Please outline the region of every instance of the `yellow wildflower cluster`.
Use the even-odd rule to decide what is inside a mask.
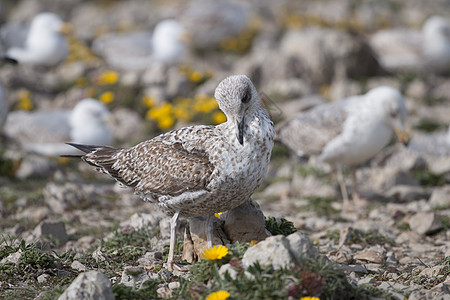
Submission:
[[[96,58],[92,53],[90,49],[83,41],[79,40],[76,36],[72,34],[67,36],[67,40],[69,45],[69,52],[66,58],[67,63],[68,62],[73,62],[80,61],[85,62],[93,60]]]
[[[207,296],[206,300],[225,300],[229,298],[230,294],[230,293],[224,290],[220,290],[212,293]]]
[[[302,297],[298,300],[320,300],[320,298],[318,297],[304,296],[306,297]]]
[[[211,78],[213,74],[212,71],[207,70],[202,72],[203,71],[196,70],[191,67],[186,65],[182,65],[179,69],[181,73],[183,73],[187,78],[190,81],[197,84],[200,84],[206,81]]]
[[[251,19],[246,29],[245,29],[235,37],[227,37],[223,39],[220,43],[220,50],[230,51],[238,53],[244,53],[248,51],[252,45],[253,39],[256,35],[260,29],[261,25],[261,21],[255,14]]]
[[[31,95],[30,91],[23,89],[19,91],[17,95],[18,104],[17,104],[19,109],[24,110],[32,110],[33,108],[33,103],[31,99]]]
[[[228,253],[228,248],[222,245],[216,246],[218,245],[205,249],[202,255],[203,258],[205,259],[212,260],[216,260],[221,259],[227,255]]]
[[[102,86],[109,85],[111,85],[117,83],[120,77],[119,73],[115,71],[111,70],[104,70],[97,78],[97,83]]]
[[[355,32],[363,32],[363,23],[355,18],[351,18],[343,20],[328,20],[321,16],[309,14],[305,14],[297,15],[288,13],[283,16],[283,22],[286,28],[301,28],[309,26],[316,26],[330,28],[334,28],[342,30],[349,30]]]
[[[104,92],[99,95],[99,99],[102,103],[107,104],[112,102],[113,100],[114,102],[115,94],[111,91],[107,91],[105,92]]]
[[[218,219],[220,219],[222,214],[224,214],[222,212],[219,212],[214,214]]]
[[[170,128],[174,125],[175,121],[173,114],[173,107],[170,103],[164,102],[159,105],[154,107],[152,107],[147,111],[146,115],[146,119],[153,120],[157,122],[159,128],[163,130],[169,129]]]
[[[226,121],[226,117],[219,109],[217,102],[214,97],[208,95],[200,94],[193,98],[179,97],[174,100],[173,104],[166,102],[156,105],[156,100],[148,95],[142,98],[142,103],[148,110],[146,114],[146,119],[149,120],[156,121],[160,130],[165,130],[170,128],[174,125],[176,121],[180,120],[184,122],[190,122],[194,120],[198,120],[204,122],[211,122],[215,124],[219,124]]]

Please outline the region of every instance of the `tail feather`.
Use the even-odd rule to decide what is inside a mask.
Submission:
[[[87,145],[79,144],[66,142],[68,143],[65,143],[80,150],[85,153],[89,153],[99,148],[101,148],[101,146],[89,145]]]

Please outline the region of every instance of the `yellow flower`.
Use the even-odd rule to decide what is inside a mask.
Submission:
[[[169,115],[171,115],[172,111],[172,105],[169,103],[165,102],[160,105],[156,107],[152,108],[148,111],[148,118],[154,120],[162,119]]]
[[[159,128],[163,130],[171,128],[174,124],[174,118],[170,116],[167,116],[167,117],[159,119],[158,120],[158,124]]]
[[[215,213],[215,215],[219,220],[222,214],[222,212],[217,212],[219,213]]]
[[[251,240],[250,245],[251,246],[253,246],[257,244],[259,242],[255,240]]]
[[[218,111],[213,114],[213,122],[216,124],[220,124],[225,122],[227,118],[226,117],[224,113],[220,111]]]
[[[305,296],[306,297],[302,297],[298,300],[320,300],[320,299],[319,297],[315,297]]]
[[[206,299],[207,300],[226,300],[230,295],[230,293],[224,290],[219,290],[221,291],[214,292],[208,295]]]
[[[203,78],[203,74],[199,71],[192,71],[192,72],[188,74],[188,79],[193,82],[200,82]]]
[[[109,91],[106,91],[99,96],[99,100],[103,103],[107,104],[113,101],[114,101],[115,96],[113,92]]]
[[[142,101],[143,105],[149,108],[153,107],[156,103],[157,101],[152,97],[148,95],[145,95],[142,99]]]
[[[117,83],[117,80],[118,82],[120,76],[118,72],[111,70],[105,70],[97,79],[97,81],[99,85],[109,85]]]
[[[185,107],[175,107],[174,110],[174,115],[176,119],[178,119],[182,120],[186,122],[188,122],[191,120],[191,116],[190,115]]]
[[[228,254],[228,248],[222,245],[216,246],[218,245],[214,246],[204,250],[202,257],[209,260],[216,260],[220,259],[224,257]]]
[[[18,96],[18,108],[24,110],[30,110],[33,108],[33,104],[31,100],[31,95],[30,91],[26,90],[20,90],[18,93],[17,98]]]
[[[200,94],[202,95],[197,95],[195,98],[194,109],[196,112],[205,113],[211,112],[213,110],[218,108],[218,106],[217,102],[214,97],[213,97],[206,95]]]

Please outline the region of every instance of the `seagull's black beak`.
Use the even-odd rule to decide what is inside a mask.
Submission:
[[[241,145],[243,145],[244,141],[244,127],[245,123],[244,121],[245,117],[243,116],[241,120],[237,122],[238,134],[238,140]]]

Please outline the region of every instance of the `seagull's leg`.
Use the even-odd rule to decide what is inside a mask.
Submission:
[[[351,169],[352,182],[353,188],[352,198],[354,203],[356,204],[361,202],[360,196],[359,193],[359,189],[356,174],[356,170],[353,166]]]
[[[170,242],[169,253],[167,263],[169,272],[173,270],[173,266],[174,254],[176,238],[176,230],[177,222],[179,215],[180,211],[176,211],[172,218],[171,217],[170,230]]]
[[[214,215],[209,215],[207,218],[205,225],[205,229],[207,240],[207,244],[208,248],[212,247],[212,239],[213,225]]]
[[[343,175],[342,168],[341,166],[337,166],[336,171],[337,179],[339,184],[343,199],[343,205],[344,209],[349,208],[350,206],[350,204],[348,194]]]

